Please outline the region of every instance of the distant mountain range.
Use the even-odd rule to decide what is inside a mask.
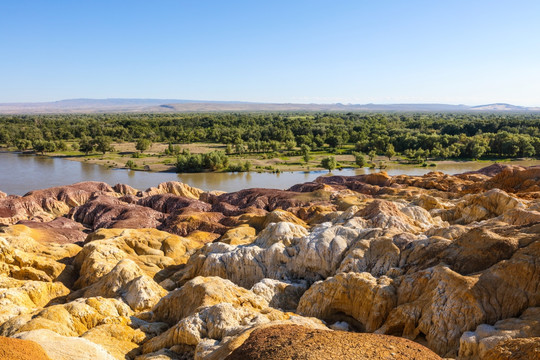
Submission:
[[[283,112],[290,111],[372,111],[376,112],[393,111],[420,112],[540,112],[540,107],[525,107],[502,103],[498,103],[474,106],[443,104],[343,104],[339,103],[329,104],[263,103],[232,101],[208,101],[165,99],[112,99],[71,99],[52,102],[18,103],[0,103],[0,114],[79,113],[109,113],[128,112],[132,113],[177,112],[208,112],[267,111]]]

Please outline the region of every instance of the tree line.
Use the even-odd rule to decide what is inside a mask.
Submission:
[[[111,142],[134,141],[142,152],[153,142],[162,142],[174,144],[205,142],[227,144],[227,154],[264,153],[281,150],[296,151],[303,156],[309,157],[309,152],[321,150],[335,152],[347,148],[349,152],[380,155],[401,154],[411,159],[447,159],[451,158],[474,159],[485,157],[540,157],[540,114],[527,113],[301,113],[210,113],[206,114],[77,114],[55,115],[10,115],[0,116],[0,144],[24,150],[32,150],[42,153],[66,149],[66,141],[77,143],[72,149],[87,153],[94,151],[104,152],[109,151]]]

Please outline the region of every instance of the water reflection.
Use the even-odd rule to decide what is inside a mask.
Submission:
[[[7,153],[0,153],[0,190],[10,194],[22,195],[31,190],[39,189],[85,181],[103,181],[112,185],[119,183],[124,183],[138,189],[146,189],[166,181],[180,181],[205,190],[222,190],[227,192],[256,187],[286,189],[293,185],[313,180],[329,173],[325,171],[299,172],[289,172],[277,174],[265,173],[205,173],[191,174],[155,173],[118,169],[110,169],[103,166],[55,158]],[[447,164],[441,163],[436,167],[429,167],[425,168],[392,164],[385,170],[389,175],[407,174],[412,175],[422,175],[432,171],[439,171],[451,174],[460,173],[479,169],[491,163],[475,163],[465,162]],[[346,169],[339,171],[334,171],[333,174],[347,176],[365,174],[379,170],[362,169]],[[508,163],[525,166],[538,165],[540,161],[516,161]]]

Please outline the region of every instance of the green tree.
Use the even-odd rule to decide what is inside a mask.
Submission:
[[[313,143],[317,149],[318,149],[324,146],[324,139],[319,135],[318,135],[314,137],[313,142]]]
[[[166,150],[165,148],[164,154],[167,155],[176,155],[180,154],[181,150],[179,145],[173,145],[170,141]]]
[[[368,156],[370,160],[370,162],[373,162],[373,160],[376,156],[377,154],[375,150],[371,150],[370,152],[369,150]]]
[[[330,157],[326,157],[322,159],[321,164],[322,167],[328,170],[329,170],[329,172],[337,167],[337,162],[335,158],[336,157],[331,156]]]
[[[56,151],[57,147],[55,142],[53,141],[45,141],[44,144],[45,146],[44,151],[47,152],[52,152]]]
[[[87,155],[91,152],[94,151],[95,145],[93,141],[88,137],[84,136],[80,139],[79,144],[79,150]]]
[[[179,155],[177,158],[176,167],[177,172],[198,172],[204,170],[210,170],[215,171],[225,169],[229,164],[229,160],[227,156],[222,152],[218,151],[214,151],[204,154],[190,154],[188,153]]]
[[[478,159],[486,152],[487,148],[482,144],[478,142],[474,142],[471,146],[470,151],[471,157],[474,159]]]
[[[341,145],[342,141],[342,138],[339,136],[334,135],[330,136],[326,139],[326,143],[332,148],[337,148]]]
[[[396,153],[393,145],[391,144],[389,144],[386,149],[386,150],[385,154],[387,158],[388,156],[389,161],[390,161],[392,157],[396,155]]]
[[[142,153],[150,148],[152,144],[152,141],[148,139],[143,138],[139,138],[136,143],[136,150],[140,151]]]
[[[24,139],[18,139],[16,142],[16,146],[19,151],[23,151],[28,149],[32,147],[32,143],[30,140]]]
[[[309,146],[305,144],[303,144],[302,143],[301,148],[302,157],[305,163],[308,163],[310,159],[310,150],[311,150]]]
[[[238,141],[235,145],[235,152],[238,154],[243,154],[245,151],[245,146],[243,142],[242,141]]]
[[[47,152],[54,152],[56,149],[56,144],[52,141],[36,140],[38,141],[33,142],[33,147],[34,151],[42,154],[42,155]]]
[[[46,148],[45,141],[41,140],[37,140],[33,142],[32,146],[35,152],[40,153],[43,155],[45,151]]]
[[[356,165],[360,167],[365,167],[366,163],[366,162],[365,158],[363,154],[358,152],[353,152],[353,157],[354,155]]]
[[[534,147],[531,143],[527,142],[523,147],[521,150],[522,152],[522,156],[527,157],[533,157],[536,153],[536,151]]]
[[[519,148],[520,148],[519,152],[521,156],[527,157],[531,157],[535,155],[536,153],[534,146],[532,144],[531,138],[528,136],[520,136],[519,143]]]
[[[287,142],[286,140],[285,146],[288,151],[293,151],[296,146],[296,141],[292,140],[288,140]]]
[[[280,143],[277,141],[271,141],[270,144],[271,150],[275,152],[279,150],[280,146]]]
[[[355,144],[355,151],[360,152],[364,151],[367,145],[367,142],[365,141],[357,141]]]
[[[55,143],[56,150],[61,151],[66,151],[68,148],[67,143],[65,141],[61,140],[57,141]]]
[[[113,151],[114,149],[111,144],[112,144],[112,141],[110,137],[106,136],[99,136],[95,138],[94,142],[96,150],[103,153],[104,154],[109,151]]]

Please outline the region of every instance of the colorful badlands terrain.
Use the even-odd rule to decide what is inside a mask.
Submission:
[[[1,359],[206,359],[441,359],[540,359],[540,168],[494,165],[478,171],[452,176],[434,172],[420,177],[374,174],[351,177],[331,176],[318,178],[315,182],[296,185],[288,190],[248,189],[233,193],[205,192],[177,182],[168,182],[142,192],[129,186],[90,182],[34,191],[20,197],[0,194],[0,350]]]

